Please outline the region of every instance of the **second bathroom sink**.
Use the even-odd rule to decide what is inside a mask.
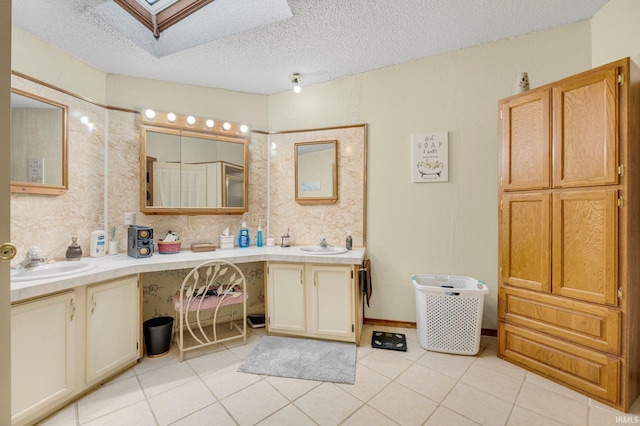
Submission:
[[[298,249],[302,253],[308,254],[321,255],[327,255],[342,254],[347,252],[346,248],[330,246],[329,247],[315,246],[305,246]]]
[[[67,261],[63,261],[30,268],[11,269],[11,281],[15,282],[50,278],[78,273],[86,271],[95,268],[97,265],[81,261],[75,261],[71,262]]]

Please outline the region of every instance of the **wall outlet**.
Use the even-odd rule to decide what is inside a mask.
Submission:
[[[258,226],[260,217],[256,215],[250,215],[250,219],[249,222],[251,226]]]

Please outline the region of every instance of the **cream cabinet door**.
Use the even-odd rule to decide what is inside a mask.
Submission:
[[[313,333],[315,337],[322,337],[342,340],[342,338],[352,340],[355,333],[354,302],[354,281],[351,266],[310,265],[308,281],[313,284],[311,292],[312,320]]]
[[[87,287],[87,298],[86,381],[89,383],[109,375],[122,366],[133,362],[138,358],[139,322],[139,301],[138,280],[137,276],[133,276]]]
[[[306,315],[305,304],[306,296],[304,274],[304,264],[286,263],[269,263],[268,268],[268,300],[267,304],[268,312],[268,322],[267,326],[269,331],[291,334],[304,334],[306,331]]]
[[[72,395],[76,388],[74,369],[75,362],[76,326],[77,320],[75,314],[76,303],[74,291],[15,305],[11,309],[11,348],[12,424],[23,424],[40,413],[60,403]]]

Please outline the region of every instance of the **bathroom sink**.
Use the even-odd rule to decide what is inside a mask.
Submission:
[[[311,246],[306,246],[304,247],[300,247],[298,250],[303,253],[307,254],[322,255],[330,255],[346,253],[347,252],[347,248],[329,246],[331,247]]]
[[[93,269],[97,265],[86,262],[78,261],[69,262],[68,260],[30,268],[11,269],[11,281],[22,281],[51,278],[78,273]]]

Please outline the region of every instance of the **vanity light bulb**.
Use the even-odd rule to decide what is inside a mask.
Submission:
[[[293,87],[293,91],[296,93],[300,93],[301,91],[301,87],[300,85],[296,85]]]
[[[189,125],[194,125],[196,121],[195,117],[191,116],[188,116],[186,120]]]
[[[155,118],[155,112],[153,110],[149,109],[148,108],[145,112],[145,116],[149,119],[151,119]]]
[[[168,121],[174,123],[176,119],[176,115],[175,114],[170,112],[170,113],[167,114],[167,117]]]
[[[242,133],[246,133],[248,130],[248,126],[243,124],[240,126],[240,130]]]
[[[223,125],[223,129],[228,131],[229,130],[231,129],[231,124],[229,122],[225,122]]]
[[[206,127],[211,128],[213,128],[214,124],[215,124],[213,120],[211,119],[207,119],[205,125],[206,123]]]

